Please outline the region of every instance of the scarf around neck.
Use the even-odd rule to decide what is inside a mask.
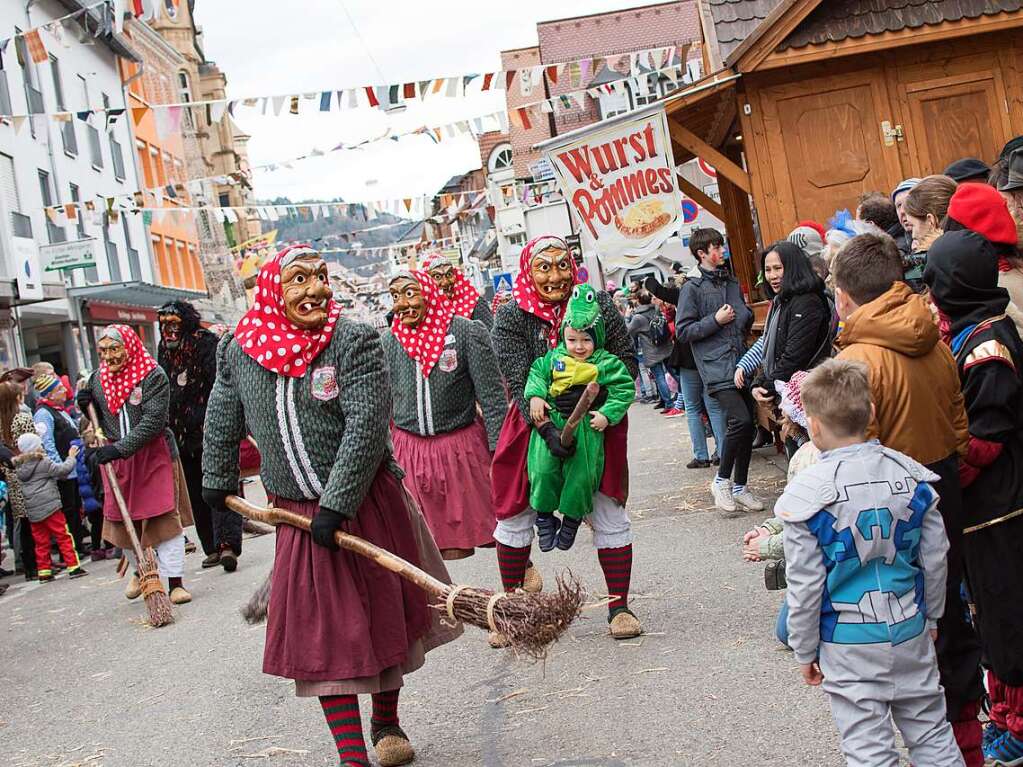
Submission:
[[[423,377],[427,378],[443,352],[446,334],[455,313],[453,304],[440,289],[435,281],[424,270],[412,270],[399,273],[392,281],[398,277],[407,277],[419,283],[426,306],[426,314],[416,327],[410,328],[403,325],[396,314],[392,320],[391,331],[409,357],[419,365]]]
[[[108,327],[117,332],[125,348],[127,357],[124,367],[115,375],[111,373],[105,362],[100,363],[100,382],[110,413],[117,415],[134,390],[157,366],[156,362],[145,348],[135,331],[130,326],[117,324]]]
[[[280,375],[298,378],[303,376],[312,362],[329,344],[341,312],[341,306],[331,298],[328,304],[328,318],[323,327],[313,330],[301,329],[287,318],[281,286],[282,262],[291,251],[312,250],[309,245],[297,245],[284,248],[262,266],[258,274],[253,305],[238,324],[235,337],[242,350],[262,367]]]
[[[557,304],[552,304],[542,300],[531,276],[530,265],[533,257],[547,249],[556,248],[569,252],[569,247],[562,238],[551,235],[542,235],[527,242],[520,254],[519,272],[515,279],[513,290],[513,297],[519,307],[524,311],[540,319],[549,324],[548,344],[553,349],[559,342],[561,320],[564,314],[568,299]],[[577,282],[577,267],[572,259],[572,284]]]

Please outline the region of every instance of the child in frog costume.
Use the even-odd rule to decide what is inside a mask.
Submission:
[[[634,382],[624,362],[605,349],[605,329],[595,290],[587,284],[579,284],[573,290],[561,328],[561,341],[558,346],[533,363],[529,372],[524,393],[535,421],[541,420],[546,412],[551,419],[532,432],[528,448],[527,465],[530,487],[530,505],[537,513],[539,545],[542,551],[571,549],[581,520],[593,510],[593,496],[599,486],[604,467],[604,429],[621,421],[635,397]],[[601,389],[589,419],[581,421],[575,433],[575,443],[569,449],[561,445],[560,432],[587,384],[595,381]],[[560,523],[553,513],[559,510],[563,518]]]

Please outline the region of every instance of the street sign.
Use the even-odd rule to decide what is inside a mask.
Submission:
[[[500,272],[492,275],[492,279],[495,293],[503,291],[511,291],[513,284],[511,273],[507,272]]]
[[[44,268],[46,272],[84,268],[95,267],[96,263],[95,252],[95,238],[87,238],[79,240],[48,245],[39,247],[41,260],[48,265]]]
[[[695,202],[687,198],[682,200],[682,210],[684,223],[691,223],[696,220],[699,214],[699,207]]]

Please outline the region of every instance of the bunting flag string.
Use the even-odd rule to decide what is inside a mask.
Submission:
[[[625,78],[588,89],[518,106],[509,111],[502,110],[434,127],[424,126],[401,133],[385,135],[350,144],[341,143],[328,150],[314,149],[307,153],[290,159],[252,167],[250,171],[275,171],[282,168],[290,170],[293,163],[338,152],[361,149],[370,145],[386,141],[396,141],[402,138],[415,135],[428,135],[437,142],[474,132],[478,135],[484,132],[484,121],[498,121],[495,129],[506,133],[509,123],[527,129],[544,114],[558,114],[570,110],[576,105],[583,106],[585,97],[598,98],[602,94],[624,94],[628,83],[634,82],[638,78]],[[248,175],[234,172],[230,177],[214,176],[177,181],[172,186],[187,186],[209,181],[221,184],[247,183]],[[136,190],[105,199],[131,198],[139,208],[145,200],[138,200],[144,194],[154,195],[170,187],[157,187]],[[642,75],[638,79],[676,69],[673,66]],[[108,110],[115,121],[125,110]],[[78,113],[78,118],[88,120],[92,113]],[[49,207],[60,208],[70,203],[62,203]],[[133,114],[149,108],[133,108]],[[137,122],[141,115],[135,114],[134,118]],[[567,101],[565,97],[571,97],[574,101]],[[191,190],[197,195],[201,190]],[[113,122],[108,118],[108,127]]]
[[[689,52],[698,50],[699,43],[686,41],[676,45],[635,51],[609,56],[593,56],[563,63],[538,65],[524,68],[435,78],[397,84],[369,85],[308,92],[220,99],[196,100],[149,105],[138,110],[175,110],[205,108],[212,123],[218,123],[225,113],[233,115],[238,107],[257,109],[261,115],[298,115],[303,113],[341,111],[368,107],[388,110],[411,101],[422,101],[429,96],[458,97],[500,89],[510,90],[518,78],[520,95],[529,96],[536,90],[542,93],[544,77],[551,86],[567,83],[574,90],[547,100],[552,102],[572,93],[593,90],[587,86],[603,65],[625,77],[636,78],[669,70],[686,69]],[[104,112],[104,108],[69,112],[35,113],[35,117]],[[28,115],[0,115],[1,119]],[[517,108],[532,106],[543,102],[537,101]]]

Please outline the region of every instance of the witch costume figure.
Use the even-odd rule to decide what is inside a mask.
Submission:
[[[1023,343],[1012,320],[1005,315],[1010,295],[998,285],[998,256],[990,241],[972,230],[947,231],[930,247],[923,278],[940,313],[940,326],[957,362],[969,425],[970,437],[966,454],[959,463],[963,498],[962,541],[967,587],[975,612],[976,625],[989,671],[988,688],[992,706],[983,739],[984,756],[998,764],[1023,764],[1023,380]]]
[[[238,513],[213,514],[202,498],[202,455],[203,433],[207,405],[216,375],[217,336],[201,327],[199,313],[190,302],[173,301],[160,308],[158,314],[161,338],[158,347],[158,361],[168,378],[170,390],[169,425],[176,437],[196,528],[206,558],[201,565],[205,568],[221,565],[229,573],[236,569],[242,546],[242,518]]]
[[[111,463],[141,545],[155,549],[161,576],[167,578],[170,599],[175,605],[190,602],[192,597],[183,584],[185,549],[184,528],[193,524],[191,509],[173,433],[167,428],[170,393],[167,376],[148,352],[133,329],[126,325],[110,325],[103,330],[97,343],[100,365],[76,396],[78,408],[86,415],[94,404],[106,444],[97,449],[96,458],[101,465]],[[131,554],[131,540],[122,520],[108,476],[104,470],[103,539]],[[138,562],[133,562],[136,569],[124,591],[127,599],[136,599],[143,593],[137,573]]]
[[[489,331],[493,324],[493,314],[480,294],[459,268],[455,267],[442,253],[435,252],[426,255],[422,261],[421,268],[432,278],[454,306],[454,313],[458,316],[482,322]]]
[[[440,554],[420,513],[401,485],[402,474],[387,449],[392,392],[377,331],[341,317],[341,307],[331,297],[325,261],[308,244],[287,247],[260,268],[253,303],[234,334],[225,334],[218,349],[218,375],[207,410],[203,457],[204,495],[212,509],[223,510],[226,497],[239,487],[239,441],[250,431],[262,453],[260,476],[272,505],[312,518],[312,534],[287,526],[278,526],[263,664],[264,673],[295,680],[297,696],[318,697],[343,765],[368,765],[357,696],[372,695],[371,737],[381,766],[406,764],[415,754],[398,721],[398,697],[406,675],[422,666],[425,652],[457,637],[462,628],[442,625],[423,591],[374,563],[337,547],[333,533],[340,530],[359,536],[450,582]]]
[[[503,425],[492,468],[493,501],[498,522],[494,533],[503,588],[509,591],[521,587],[529,558],[537,514],[530,504],[530,488],[527,472],[527,456],[532,430],[529,404],[524,396],[528,374],[533,363],[557,346],[566,306],[576,280],[576,265],[564,240],[554,236],[540,236],[528,242],[521,252],[519,271],[513,289],[514,301],[501,307],[496,314],[492,337],[498,360],[513,399]],[[641,624],[627,606],[632,566],[632,528],[625,506],[628,494],[627,417],[604,431],[604,464],[597,492],[593,494],[593,509],[588,518],[593,530],[593,540],[610,595],[609,616],[610,634],[618,640],[641,634]],[[638,373],[635,351],[623,320],[608,293],[601,292],[595,297],[605,328],[605,349],[623,362],[633,380]],[[561,411],[570,413],[581,394],[582,386],[563,394],[557,405]],[[506,640],[496,633],[490,636],[491,646],[504,647]]]
[[[394,314],[391,329],[383,334],[382,343],[390,372],[393,401],[393,446],[395,459],[407,474],[404,483],[420,508],[445,559],[459,559],[472,555],[475,547],[492,544],[495,519],[491,497],[490,467],[507,406],[500,370],[485,326],[455,314],[453,305],[424,271],[401,272],[389,282]]]

